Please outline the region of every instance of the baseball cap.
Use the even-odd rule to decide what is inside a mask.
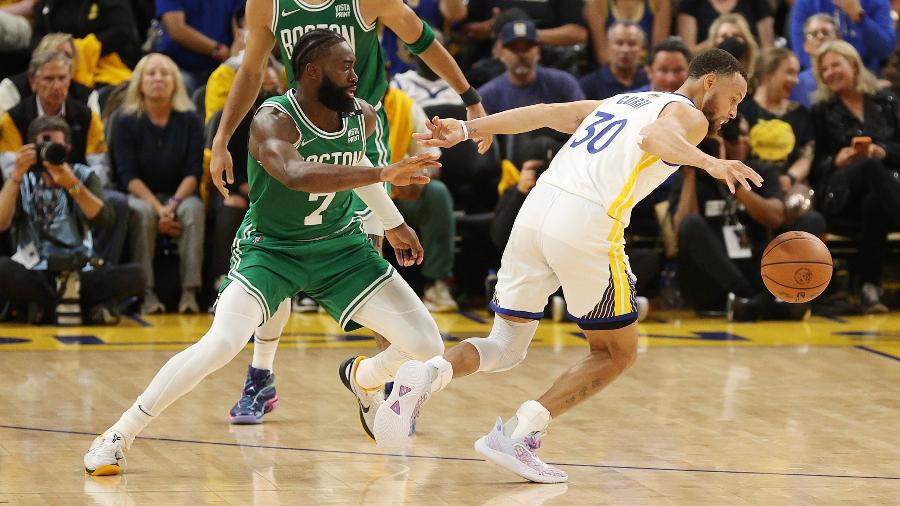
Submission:
[[[520,40],[524,40],[533,43],[537,44],[537,31],[534,23],[529,20],[515,20],[505,23],[501,30],[500,37],[502,45],[506,46],[513,42]]]

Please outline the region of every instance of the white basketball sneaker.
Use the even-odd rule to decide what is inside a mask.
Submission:
[[[112,431],[96,437],[90,448],[84,457],[84,464],[85,470],[89,475],[98,476],[119,475],[126,467],[125,453],[126,449],[124,436],[118,432]]]
[[[411,434],[422,405],[429,399],[433,380],[437,370],[434,366],[418,361],[408,361],[401,366],[394,378],[391,393],[379,407],[375,417],[374,426],[374,434],[377,444],[387,449],[401,449]]]
[[[359,418],[361,427],[368,437],[374,441],[375,437],[372,432],[376,413],[384,398],[384,388],[366,390],[356,382],[356,371],[359,365],[366,357],[361,356],[351,357],[340,364],[339,369],[339,377],[346,388],[357,398],[359,409]]]
[[[541,483],[562,483],[568,480],[567,474],[561,470],[547,464],[540,459],[535,452],[540,446],[540,434],[535,432],[521,439],[514,439],[505,435],[503,430],[504,424],[502,419],[498,417],[493,429],[486,435],[476,441],[474,446],[476,451],[489,461],[530,481]]]

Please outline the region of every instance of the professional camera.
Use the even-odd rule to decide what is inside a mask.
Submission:
[[[37,157],[37,161],[35,165],[30,168],[33,171],[39,172],[44,170],[43,161],[45,160],[55,165],[60,165],[66,161],[67,149],[65,145],[51,141],[49,135],[43,135],[40,141],[35,146]]]

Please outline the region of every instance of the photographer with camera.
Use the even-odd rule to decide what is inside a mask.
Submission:
[[[143,293],[144,279],[142,270],[137,264],[103,267],[102,260],[97,259],[90,230],[92,226],[102,229],[113,222],[112,212],[103,202],[100,180],[88,166],[77,163],[71,166],[66,160],[70,146],[70,128],[64,119],[56,116],[41,116],[31,122],[27,130],[28,143],[17,150],[14,169],[0,190],[0,233],[11,228],[16,250],[12,258],[0,258],[0,298],[33,304],[39,308],[36,320],[46,323],[55,321],[56,306],[62,302],[72,305],[81,304],[81,309],[66,315],[70,319],[62,323],[80,323],[82,319],[92,323],[110,321],[102,305]]]

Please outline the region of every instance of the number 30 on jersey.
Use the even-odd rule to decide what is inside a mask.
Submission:
[[[601,111],[597,111],[594,115],[598,118],[586,127],[583,137],[572,141],[569,147],[576,148],[586,143],[586,149],[591,154],[596,154],[608,147],[609,145],[621,131],[625,126],[628,120],[624,119],[614,120],[615,116],[611,114]]]

